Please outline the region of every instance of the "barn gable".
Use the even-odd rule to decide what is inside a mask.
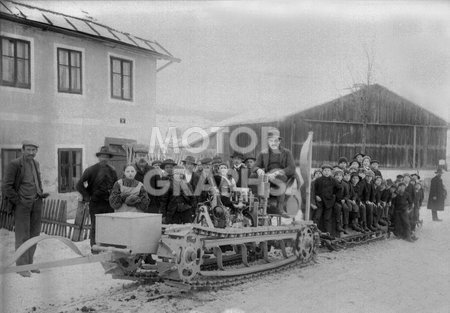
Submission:
[[[439,126],[446,126],[447,122],[433,113],[378,84],[366,86],[352,93],[323,104],[306,110],[301,111],[291,116],[292,118],[301,117],[307,119],[311,119],[315,118],[321,120],[351,122],[362,122],[362,117],[365,113],[367,117],[367,123],[390,124],[430,125]]]
[[[440,159],[445,159],[448,123],[443,119],[418,105],[394,93],[381,85],[376,84],[365,86],[352,93],[315,107],[292,113],[262,119],[233,117],[232,121],[223,124],[229,126],[230,132],[240,126],[245,126],[252,129],[261,139],[261,129],[265,126],[274,126],[279,129],[285,146],[293,151],[296,159],[309,131],[314,131],[313,146],[313,166],[319,166],[324,162],[335,162],[341,155],[351,159],[357,152],[365,152],[380,161],[382,167],[409,168],[434,168]],[[237,141],[240,147],[246,147],[250,144],[248,135],[244,134],[237,137]],[[225,144],[222,150],[227,154],[232,150],[229,144]],[[256,154],[262,148],[259,142],[251,154]]]

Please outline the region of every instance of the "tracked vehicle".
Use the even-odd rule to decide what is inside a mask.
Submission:
[[[247,188],[236,188],[231,195],[231,201],[242,205],[231,209],[221,204],[219,195],[213,193],[210,198],[197,207],[194,223],[181,225],[162,225],[162,218],[160,214],[154,214],[126,212],[102,214],[96,215],[96,244],[92,248],[94,254],[84,255],[73,242],[63,237],[42,235],[32,238],[19,247],[12,257],[0,270],[0,274],[94,262],[101,262],[107,274],[111,274],[114,278],[147,281],[163,281],[168,284],[187,287],[192,289],[217,288],[237,284],[259,276],[298,266],[305,266],[314,261],[320,245],[325,246],[332,250],[385,238],[389,235],[386,229],[338,238],[320,233],[315,224],[309,220],[307,209],[305,218],[299,217],[301,198],[300,188],[286,187],[284,209],[292,218],[283,218],[279,215],[268,214],[269,209],[275,205],[275,197],[270,196],[270,185],[267,177],[261,181],[261,192],[256,196]],[[31,247],[44,240],[60,240],[80,257],[35,264],[13,266],[16,260]],[[301,176],[307,179],[302,186],[309,186],[311,150],[301,151],[300,160]],[[309,148],[313,139],[311,132],[304,146]],[[305,207],[309,208],[309,195],[307,190]]]
[[[267,214],[268,198],[257,200],[246,187],[233,192],[232,198],[244,204],[242,209],[232,210],[222,205],[218,196],[212,196],[211,200],[199,205],[196,214],[195,223],[180,225],[163,225],[161,235],[150,234],[151,238],[140,235],[138,239],[131,234],[129,243],[117,244],[117,241],[128,241],[121,229],[129,229],[133,223],[135,232],[139,229],[154,229],[158,227],[159,215],[148,216],[148,221],[146,227],[136,227],[136,222],[129,220],[140,213],[107,214],[98,217],[97,236],[97,244],[92,249],[104,253],[112,250],[117,256],[110,261],[103,262],[106,273],[112,274],[114,278],[148,280],[162,280],[170,284],[182,284],[193,288],[218,287],[239,283],[252,277],[277,271],[296,266],[306,265],[314,259],[320,239],[317,228],[312,222],[281,218],[281,216]],[[101,228],[114,229],[117,234],[117,240],[112,239],[113,235],[109,231],[105,232]],[[157,264],[146,264],[150,254]],[[144,216],[139,219],[145,221]]]

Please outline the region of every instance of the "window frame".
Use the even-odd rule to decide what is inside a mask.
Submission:
[[[19,147],[13,147],[10,146],[6,147],[2,147],[0,148],[1,166],[1,173],[0,180],[3,180],[6,170],[7,165],[8,167],[9,161],[7,164],[5,161],[5,157],[7,152],[10,151],[10,152],[15,151],[16,153],[16,159],[17,158],[21,156],[22,156],[22,149]],[[19,156],[17,156],[18,155],[19,153]]]
[[[76,182],[73,182],[72,178],[74,177],[73,174],[73,168],[74,166],[78,166],[78,164],[71,162],[73,161],[70,157],[70,152],[76,152],[80,153],[80,164],[79,162],[80,170],[80,179],[83,172],[83,149],[81,148],[58,148],[57,151],[57,159],[58,181],[58,193],[68,193],[75,192],[76,190]],[[62,190],[62,174],[61,167],[62,169],[61,158],[61,153],[64,152],[69,152],[69,178],[68,183],[69,187],[67,188],[70,190]]]
[[[0,34],[0,86],[5,86],[24,89],[31,89],[32,85],[31,80],[32,75],[31,74],[32,69],[31,56],[31,41],[26,40],[12,37],[10,36]],[[3,38],[14,42],[14,74],[13,72],[14,79],[13,83],[3,80],[3,48],[2,44]],[[26,60],[28,64],[28,84],[18,83],[17,78],[17,63],[18,65],[17,58],[18,60],[17,53],[17,42],[21,42],[26,44],[28,49],[28,59],[19,58],[19,59]]]
[[[133,95],[134,97],[133,88],[134,81],[133,78],[133,65],[134,65],[132,60],[126,59],[119,57],[110,55],[110,87],[111,91],[110,95],[112,99],[122,100],[125,101],[133,102]],[[114,93],[114,82],[113,78],[115,73],[114,74],[113,68],[113,64],[114,60],[116,60],[120,62],[120,66],[121,90],[121,96],[115,96]],[[129,85],[130,89],[130,98],[124,98],[124,92],[123,77],[125,76],[123,73],[123,64],[125,63],[129,63],[130,67],[129,79],[130,81]]]
[[[56,47],[57,76],[57,91],[60,93],[78,94],[83,95],[83,56],[82,51],[67,48],[63,47]],[[67,65],[69,73],[69,90],[61,89],[60,74],[59,70],[61,65],[60,62],[60,56],[59,52],[60,50],[68,52],[68,65]],[[72,88],[72,68],[80,68],[80,89],[76,90]],[[72,53],[79,53],[80,63],[79,67],[71,66],[71,57]]]

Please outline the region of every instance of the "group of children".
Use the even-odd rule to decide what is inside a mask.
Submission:
[[[350,163],[344,156],[339,159],[336,166],[325,164],[314,172],[311,187],[311,213],[312,219],[318,226],[321,231],[336,235],[347,234],[350,228],[358,232],[373,232],[379,230],[383,227],[388,227],[396,236],[412,242],[418,238],[414,236],[415,227],[419,220],[419,210],[422,205],[424,194],[419,174],[411,174],[398,175],[395,183],[390,179],[384,180],[378,167],[380,162],[359,152]]]
[[[241,187],[242,177],[241,172],[245,169],[249,176],[250,170],[254,163],[255,157],[247,156],[235,152],[230,158],[230,162],[224,162],[219,156],[212,158],[206,157],[196,162],[192,156],[188,156],[178,164],[170,158],[163,161],[153,161],[150,166],[144,158],[139,158],[135,164],[129,164],[124,167],[123,177],[116,182],[111,191],[109,199],[110,206],[117,212],[138,212],[159,213],[163,214],[163,222],[168,224],[175,223],[180,224],[193,222],[197,204],[206,201],[209,197],[210,187],[220,194],[220,200],[226,206],[233,208],[241,208],[243,204],[234,204],[230,201],[231,191],[236,187]],[[144,187],[147,172],[150,172],[148,186]]]
[[[419,174],[411,174],[398,175],[396,180],[384,179],[378,167],[380,162],[359,152],[350,163],[345,157],[341,157],[335,166],[324,164],[314,172],[311,187],[311,217],[322,232],[339,235],[349,233],[350,228],[358,232],[374,232],[384,227],[391,229],[395,235],[408,241],[415,241],[414,231],[419,218],[419,210],[425,197]],[[159,181],[169,180],[170,188],[157,198],[158,202],[155,213],[163,213],[166,223],[187,223],[192,222],[196,204],[202,200],[202,194],[195,193],[200,177],[206,171],[211,171],[214,179],[213,185],[217,186],[224,204],[233,205],[228,200],[231,188],[240,186],[239,181],[232,177],[240,177],[239,172],[244,169],[251,170],[255,158],[248,158],[236,153],[231,158],[231,166],[219,159],[204,158],[197,163],[191,156],[182,161],[183,167],[169,159],[157,164],[153,162],[151,168],[160,171]],[[139,180],[135,178],[137,173],[142,172],[142,166],[129,164],[124,168],[124,177],[115,184],[110,195],[110,204],[117,211],[127,211],[134,210],[148,212],[149,203],[157,200],[148,198],[153,196],[146,192],[143,185],[143,175],[139,175]],[[173,190],[175,181],[182,181],[191,189],[187,191],[182,188],[180,194],[175,196]],[[234,171],[236,175],[229,175]]]

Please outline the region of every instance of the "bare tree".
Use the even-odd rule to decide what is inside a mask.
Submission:
[[[353,82],[352,86],[345,89],[351,90],[351,96],[356,108],[358,108],[360,117],[362,122],[363,126],[361,137],[361,141],[362,145],[361,152],[366,154],[367,134],[367,125],[369,120],[369,116],[371,105],[371,86],[374,81],[374,61],[375,59],[373,49],[370,53],[366,45],[363,45],[365,55],[367,64],[367,68],[365,71],[364,76],[359,80],[364,82],[362,83],[356,81],[354,76],[352,72],[349,67],[349,72],[352,78]]]

